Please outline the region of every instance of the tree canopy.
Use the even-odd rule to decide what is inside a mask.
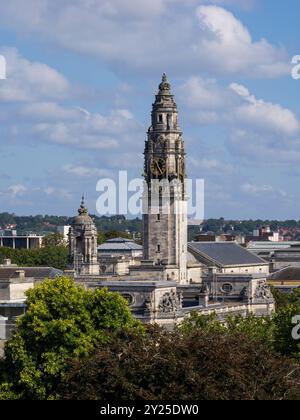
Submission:
[[[2,264],[5,259],[11,259],[12,263],[16,264],[20,266],[30,267],[37,266],[45,266],[52,267],[63,270],[67,268],[68,254],[68,249],[64,244],[59,246],[48,246],[38,249],[20,249],[4,248],[0,248],[0,264]]]
[[[155,327],[149,329],[145,335],[120,335],[105,346],[100,345],[90,357],[72,362],[69,370],[58,390],[62,399],[81,400],[173,400],[279,400],[300,398],[300,375],[299,368],[295,362],[276,354],[265,344],[259,340],[255,340],[244,334],[234,332],[225,334],[219,331],[204,332],[200,329],[184,334],[180,331],[170,332]]]
[[[133,319],[127,303],[119,294],[110,292],[106,289],[87,290],[80,286],[76,286],[74,282],[68,278],[63,277],[53,280],[47,280],[37,287],[27,292],[27,313],[18,320],[17,328],[12,337],[5,345],[5,364],[6,380],[2,379],[2,383],[12,383],[12,388],[21,398],[38,399],[49,398],[53,393],[65,374],[68,359],[77,359],[88,355],[93,349],[96,344],[109,342],[109,333],[130,328],[135,329],[140,325]]]

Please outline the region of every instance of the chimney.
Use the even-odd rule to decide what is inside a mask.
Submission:
[[[19,270],[15,271],[13,278],[16,279],[24,279],[25,277],[25,271],[23,270]]]

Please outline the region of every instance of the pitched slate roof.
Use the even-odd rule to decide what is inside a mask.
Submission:
[[[9,279],[13,278],[16,272],[19,271],[25,271],[25,277],[30,278],[41,279],[48,278],[52,279],[58,276],[60,276],[64,273],[62,271],[51,267],[29,267],[9,266],[5,267],[4,265],[4,267],[0,267],[0,279]]]
[[[300,281],[300,267],[286,267],[272,274],[268,277],[268,280],[287,281]]]
[[[137,244],[133,241],[127,239],[121,238],[115,238],[105,242],[105,243],[99,246],[98,247],[98,251],[103,251],[107,252],[111,251],[112,252],[121,251],[125,252],[136,251],[142,251],[143,247],[142,246]]]
[[[268,263],[264,260],[258,257],[250,252],[246,249],[234,242],[192,242],[188,244],[189,250],[193,252],[194,255],[207,259],[220,266],[227,266],[250,265],[267,265]]]

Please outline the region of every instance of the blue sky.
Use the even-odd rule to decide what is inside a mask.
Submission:
[[[144,143],[150,120],[151,105],[163,72],[167,71],[177,101],[188,154],[188,177],[205,179],[205,217],[300,219],[299,165],[300,155],[300,113],[299,108],[300,82],[291,78],[291,58],[300,53],[298,26],[300,3],[295,0],[278,1],[270,0],[184,0],[27,0],[25,8],[23,0],[0,1],[0,52],[7,60],[7,80],[0,80],[0,210],[24,214],[75,214],[81,194],[85,192],[91,213],[95,211],[97,180],[101,177],[116,177],[118,170],[128,170],[131,176],[140,176],[142,172]]]

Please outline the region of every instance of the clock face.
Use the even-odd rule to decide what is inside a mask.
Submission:
[[[163,158],[159,158],[154,160],[153,161],[150,168],[153,175],[154,174],[156,176],[161,176],[165,174],[166,170],[166,163],[164,159]]]

